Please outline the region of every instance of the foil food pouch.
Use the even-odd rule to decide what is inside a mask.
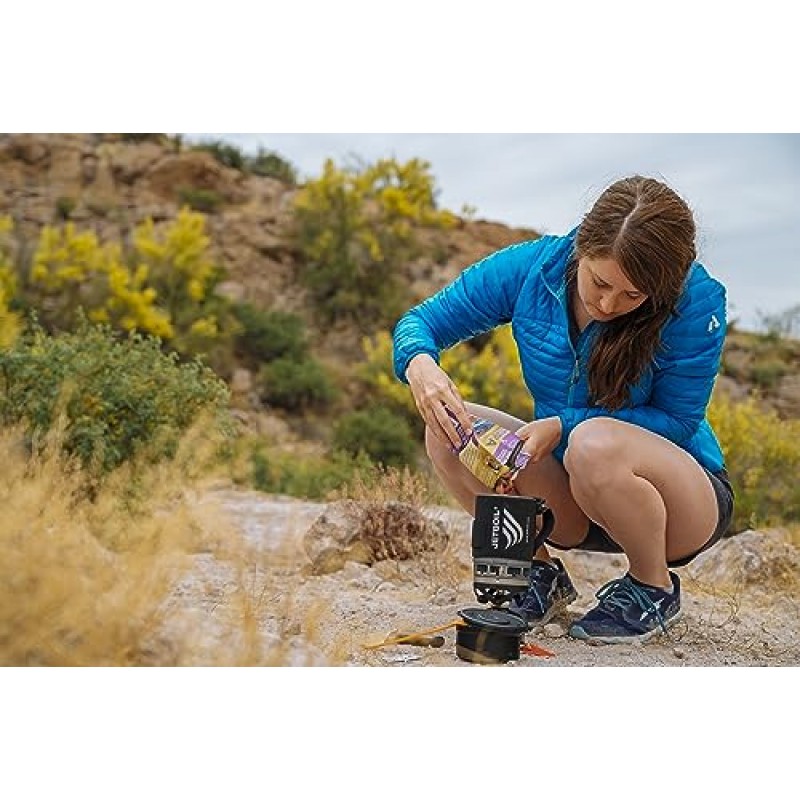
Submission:
[[[472,425],[472,435],[467,435],[459,421],[448,408],[448,413],[452,420],[460,438],[461,442],[457,449],[459,459],[480,482],[496,493],[505,494],[514,491],[513,482],[520,470],[528,463],[530,456],[521,450],[524,442],[511,431],[487,419],[471,415]]]

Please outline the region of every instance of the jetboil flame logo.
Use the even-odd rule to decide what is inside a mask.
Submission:
[[[497,550],[500,544],[500,535],[503,535],[505,542],[505,549],[509,549],[526,539],[526,533],[520,524],[507,509],[495,505],[492,512],[491,541],[492,549]]]

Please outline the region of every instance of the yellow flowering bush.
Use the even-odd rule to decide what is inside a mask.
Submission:
[[[12,311],[9,306],[17,291],[17,282],[11,255],[11,234],[13,230],[13,222],[8,216],[0,217],[0,349],[7,348],[13,344],[20,332],[20,317]]]
[[[723,395],[715,396],[709,408],[709,420],[713,426],[725,454],[727,466],[736,496],[734,530],[768,526],[800,520],[800,485],[797,480],[800,469],[800,419],[782,420],[775,411],[762,409],[755,398],[736,402]]]
[[[414,226],[445,228],[455,224],[454,214],[436,209],[434,183],[428,162],[417,159],[402,164],[393,159],[382,159],[371,165],[338,167],[328,158],[319,178],[307,182],[296,194],[294,205],[297,240],[306,262],[302,276],[319,311],[328,323],[343,316],[368,331],[393,322],[408,305],[408,288],[400,278],[402,265],[417,254]]]
[[[362,338],[362,348],[366,358],[358,367],[357,374],[366,387],[367,392],[393,410],[400,413],[411,422],[419,422],[419,416],[410,389],[395,377],[393,369],[393,347],[391,334],[386,331],[380,331],[373,336]]]
[[[79,232],[71,222],[61,227],[46,226],[42,229],[31,267],[30,280],[34,303],[42,320],[53,328],[70,330],[76,325],[78,309],[83,308],[92,321],[110,323],[125,330],[138,330],[169,339],[174,334],[167,313],[157,306],[157,292],[147,285],[147,271],[129,267],[123,259],[119,245],[112,243],[102,244],[92,231]]]
[[[136,228],[133,234],[133,255],[137,268],[144,268],[152,285],[158,290],[164,305],[173,316],[188,300],[199,303],[206,299],[215,282],[215,265],[209,254],[211,241],[205,230],[205,216],[183,207],[174,221],[161,232],[157,231],[152,220],[148,219]]]
[[[109,324],[118,329],[147,333],[171,342],[172,346],[187,354],[205,353],[223,337],[219,300],[212,293],[220,274],[209,254],[211,241],[206,232],[204,215],[183,208],[172,223],[158,230],[150,218],[134,229],[131,248],[125,250],[116,242],[101,243],[92,231],[79,231],[70,221],[62,227],[45,226],[40,235],[30,270],[31,304],[35,306],[43,323],[54,329],[73,330],[81,308],[92,322]]]

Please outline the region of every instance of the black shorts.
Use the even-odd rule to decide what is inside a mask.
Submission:
[[[668,562],[668,566],[673,568],[685,566],[689,563],[698,555],[711,547],[723,537],[730,526],[733,517],[734,501],[734,494],[727,471],[724,469],[714,472],[706,469],[716,496],[719,514],[717,526],[709,539],[699,550],[688,556]],[[548,540],[546,544],[560,550],[579,550],[609,553],[622,553],[623,549],[610,537],[606,530],[595,522],[591,522],[585,539],[579,544],[573,547],[565,547]]]

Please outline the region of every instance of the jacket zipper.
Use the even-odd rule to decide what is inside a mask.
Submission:
[[[561,296],[552,289],[545,278],[544,283],[547,288],[556,300],[564,313],[567,333],[567,338],[574,360],[573,368],[570,378],[568,397],[567,399],[568,405],[572,406],[575,388],[580,378],[580,352],[582,352],[581,343],[585,341],[585,334],[594,323],[590,322],[579,335],[578,340],[578,349],[573,345],[571,337],[569,334],[569,312],[562,298],[566,293]]]
[[[568,396],[568,404],[572,407],[575,388],[580,378],[580,359],[573,346],[573,352],[575,359],[570,380],[570,386]]]

